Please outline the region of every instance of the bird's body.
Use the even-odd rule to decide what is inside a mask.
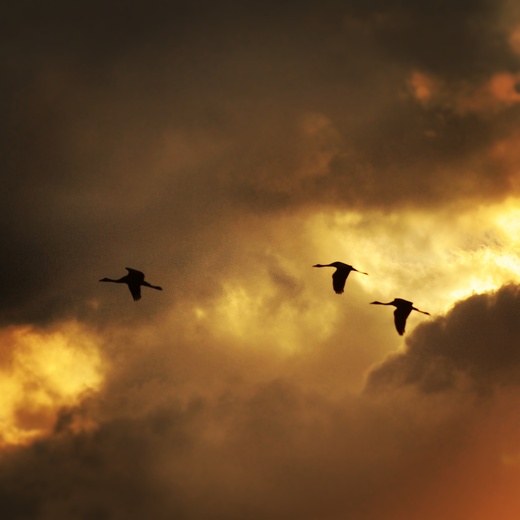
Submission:
[[[396,307],[394,314],[394,321],[396,329],[399,335],[403,335],[405,331],[406,320],[412,311],[413,310],[427,315],[431,315],[428,312],[420,310],[413,306],[413,302],[408,301],[400,298],[395,298],[392,302],[384,303],[376,301],[370,303],[372,304],[385,305],[392,305]]]
[[[130,268],[126,267],[128,274],[119,279],[104,278],[98,281],[103,282],[123,283],[127,284],[131,293],[132,297],[135,301],[141,299],[141,286],[146,286],[158,290],[162,290],[161,287],[152,285],[144,280],[145,276],[143,272]]]
[[[336,269],[332,276],[333,284],[333,288],[336,294],[342,294],[344,291],[344,289],[347,278],[351,271],[354,271],[363,274],[368,275],[368,273],[362,272],[349,265],[342,262],[337,261],[330,264],[324,264],[326,265],[317,264],[312,267],[335,267]]]

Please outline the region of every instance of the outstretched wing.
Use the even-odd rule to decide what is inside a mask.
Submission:
[[[394,314],[394,320],[395,326],[399,335],[403,335],[405,331],[405,327],[407,318],[411,312],[411,307],[409,308],[404,307],[400,307],[395,309]]]
[[[141,285],[138,283],[129,283],[127,284],[131,293],[133,300],[136,301],[141,299]]]
[[[132,279],[139,280],[143,281],[145,276],[144,273],[138,270],[126,267],[125,269],[128,271],[128,275],[132,277]]]
[[[336,294],[342,294],[344,291],[345,284],[350,271],[342,269],[338,269],[333,273],[332,278],[333,284],[333,288]]]

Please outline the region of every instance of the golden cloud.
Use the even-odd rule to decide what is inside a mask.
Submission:
[[[27,443],[52,431],[61,408],[78,405],[88,394],[99,390],[103,382],[104,363],[95,336],[76,323],[65,324],[53,331],[41,331],[26,327],[19,328],[15,327],[2,331],[1,338],[5,350],[0,369],[0,447]]]

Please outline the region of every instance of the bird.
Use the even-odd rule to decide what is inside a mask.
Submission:
[[[349,265],[342,262],[337,261],[330,264],[317,264],[313,266],[318,268],[325,267],[335,267],[336,269],[332,276],[333,284],[333,288],[336,294],[342,294],[344,291],[344,289],[347,278],[351,271],[354,271],[363,274],[368,275],[368,273],[360,271]]]
[[[392,301],[387,303],[383,303],[378,301],[371,302],[371,304],[384,305],[392,305],[396,307],[394,314],[394,321],[396,329],[399,335],[404,335],[405,329],[406,321],[412,310],[428,315],[431,313],[424,311],[420,310],[413,306],[413,302],[408,301],[400,298],[396,298]]]
[[[103,282],[124,283],[128,285],[131,294],[134,301],[141,300],[141,286],[146,286],[158,290],[162,290],[162,287],[156,286],[149,283],[144,280],[145,276],[144,273],[138,270],[126,267],[128,274],[119,279],[104,278],[98,281]]]

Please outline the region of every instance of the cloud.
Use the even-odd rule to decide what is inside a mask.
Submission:
[[[393,355],[370,374],[367,384],[367,389],[380,391],[386,387],[401,387],[405,385],[413,385],[426,392],[434,392],[451,391],[462,382],[478,389],[490,390],[499,385],[516,384],[519,374],[520,355],[518,351],[516,340],[519,332],[516,319],[520,306],[520,292],[517,284],[503,287],[495,293],[475,295],[456,305],[446,316],[429,323],[425,321],[409,338],[405,352]]]
[[[77,405],[92,393],[96,393],[102,385],[105,369],[103,359],[99,349],[99,342],[93,333],[76,323],[61,324],[56,330],[45,331],[14,327],[2,331],[2,359],[0,363],[1,383],[1,415],[2,431],[0,435],[0,446],[4,448],[13,445],[25,445],[51,432],[62,407]],[[74,426],[80,428],[79,422]]]
[[[101,395],[77,407],[65,408],[53,435],[26,448],[4,453],[0,470],[1,504],[14,520],[25,518],[115,517],[138,518],[145,514],[158,518],[252,518],[338,518],[348,514],[360,519],[401,518],[407,514],[428,519],[440,516],[455,520],[462,514],[483,515],[497,509],[508,519],[518,512],[516,496],[517,473],[518,425],[515,416],[520,396],[517,383],[518,363],[515,346],[517,314],[520,300],[518,286],[507,286],[492,294],[473,296],[455,306],[449,313],[417,328],[409,337],[407,351],[390,358],[370,373],[365,393],[345,396],[316,392],[285,376],[273,377],[271,368],[261,377],[236,383],[252,353],[243,353],[241,362],[228,355],[228,374],[236,373],[234,380],[219,374],[220,386],[214,386],[202,372],[193,371],[188,379],[202,378],[213,388],[205,396],[186,393],[178,383],[179,372],[171,372],[172,363],[195,367],[185,356],[194,356],[214,367],[217,355],[180,349],[167,354],[164,344],[147,341],[147,352],[135,353],[135,347],[125,342],[126,360],[120,353],[121,370],[112,372],[108,387]],[[90,418],[98,427],[76,431],[72,426]],[[480,388],[493,388],[495,392],[479,393]],[[136,344],[145,345],[144,338],[135,338]],[[267,359],[256,358],[256,363],[265,364]]]
[[[159,261],[163,267],[185,265],[218,246],[211,237],[226,235],[230,220],[285,214],[309,215],[318,210],[398,210],[404,207],[440,207],[446,203],[499,201],[517,187],[510,183],[511,169],[489,152],[511,135],[517,98],[509,44],[495,46],[494,31],[502,31],[498,23],[487,30],[491,6],[483,1],[465,7],[443,5],[438,17],[430,17],[432,3],[420,7],[391,3],[317,3],[309,1],[294,7],[268,3],[251,11],[224,3],[217,10],[209,1],[194,7],[181,1],[167,6],[160,2],[120,10],[83,2],[73,9],[59,1],[26,17],[27,5],[11,5],[3,102],[2,170],[6,181],[0,202],[4,251],[0,274],[5,297],[0,305],[4,323],[43,323],[90,314],[90,305],[78,302],[76,289],[90,302],[96,290],[89,284],[78,285],[78,280],[98,278],[130,261],[137,269]],[[406,87],[413,72],[422,74],[421,93],[431,77],[441,85],[469,81],[472,93],[491,80],[486,92],[504,109],[490,119],[474,118],[475,110],[457,113],[434,104],[435,89],[427,89],[432,100],[425,106],[406,95]],[[485,63],[475,78],[466,68]]]
[[[259,389],[249,400],[229,396],[216,403],[196,402],[183,411],[172,405],[167,409],[155,411],[143,418],[108,422],[94,433],[72,436],[65,434],[34,446],[23,453],[8,455],[3,464],[4,501],[13,519],[23,518],[19,510],[30,509],[33,518],[66,518],[73,514],[108,516],[123,514],[128,518],[138,518],[145,512],[159,519],[176,514],[189,518],[238,518],[245,514],[252,518],[282,518],[292,514],[311,519],[320,513],[332,518],[347,510],[363,519],[375,510],[368,497],[372,493],[383,494],[382,502],[376,509],[385,505],[384,490],[390,483],[392,470],[397,470],[408,483],[415,465],[430,459],[412,446],[399,464],[392,456],[392,443],[402,431],[389,429],[388,418],[370,413],[346,412],[322,402],[304,397],[300,392],[284,384],[275,382]],[[388,437],[376,444],[376,435],[367,429],[368,425],[383,427]],[[398,444],[412,441],[408,433]]]
[[[512,63],[509,54],[496,53],[498,24],[490,24],[489,19],[497,19],[504,9],[504,4],[491,4],[485,1],[470,2],[464,1],[453,4],[445,1],[440,4],[428,1],[418,5],[411,2],[377,2],[350,2],[352,14],[366,20],[374,33],[375,41],[395,59],[399,59],[414,67],[420,63],[425,65],[428,71],[450,77],[466,77],[484,69],[491,70],[499,63]],[[500,43],[502,52],[507,46],[505,39]],[[499,62],[492,62],[498,57]]]
[[[414,99],[423,106],[430,109],[435,106],[439,107],[443,110],[463,116],[470,114],[476,114],[482,117],[488,117],[492,114],[508,109],[520,101],[520,96],[516,89],[520,77],[516,74],[505,72],[497,72],[487,78],[479,85],[472,85],[465,82],[461,82],[450,85],[444,84],[437,78],[419,71],[413,71],[408,81],[411,93]],[[435,132],[431,131],[430,136],[435,137]]]
[[[0,157],[5,189],[0,194],[2,366],[18,385],[10,421],[28,430],[37,425],[39,441],[4,450],[0,459],[0,504],[13,520],[86,518],[306,518],[373,520],[489,518],[500,511],[503,519],[518,518],[517,359],[514,347],[518,298],[516,286],[466,299],[442,317],[410,317],[406,350],[380,361],[401,344],[389,316],[374,312],[368,301],[402,296],[437,314],[457,299],[517,279],[517,77],[513,22],[502,21],[512,6],[482,2],[308,2],[238,6],[233,2],[140,2],[124,9],[93,2],[70,5],[55,1],[42,10],[22,2],[11,5],[5,35]],[[165,290],[133,303],[125,287],[98,284],[99,278],[123,275],[125,266],[141,269]],[[371,275],[349,278],[343,298],[332,293],[330,279],[310,266],[342,259]],[[9,333],[27,326],[37,344],[15,368],[7,361],[28,346],[22,341],[11,351]],[[96,367],[94,393],[62,396],[66,383],[88,386],[79,371],[92,361]],[[43,393],[54,405],[38,408],[34,382],[44,380]],[[367,376],[366,392],[358,393],[364,373],[380,362]],[[79,332],[69,333],[69,323],[79,323]],[[44,377],[54,364],[54,377]]]

